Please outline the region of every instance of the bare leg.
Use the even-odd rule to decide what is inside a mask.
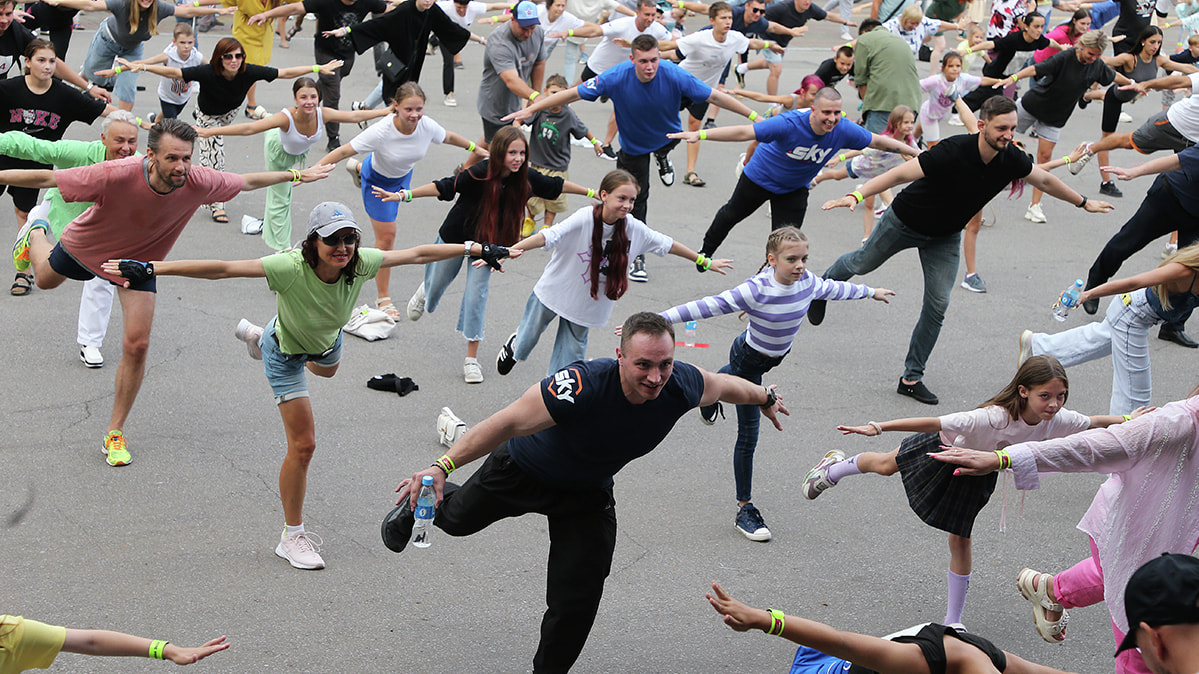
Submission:
[[[1109,165],[1109,152],[1106,150],[1099,150],[1095,152],[1098,163],[1100,167]],[[1104,171],[1100,170],[1101,180],[1103,182],[1108,182],[1111,178],[1110,174]],[[1111,132],[1103,132],[1101,140],[1099,145],[1107,138],[1114,134]]]
[[[1038,164],[1049,162],[1056,144],[1057,143],[1040,138],[1038,139],[1037,160]],[[1042,191],[1034,187],[1031,203],[1030,205],[1036,205],[1040,203],[1043,193]]]
[[[371,222],[375,236],[375,247],[385,251],[393,249],[396,232],[396,222],[382,222],[371,218]],[[377,296],[381,298],[390,296],[389,290],[390,268],[384,266],[376,273]]]
[[[972,565],[972,552],[971,539],[953,534],[949,535],[950,562],[949,569],[954,573],[960,575],[967,575],[971,573]]]
[[[699,143],[687,143],[687,164],[686,173],[690,173],[695,171],[699,149]],[[688,129],[691,131],[699,131],[702,126],[703,120],[696,119],[688,113]]]
[[[848,177],[848,173],[842,164],[832,169],[826,169],[818,174],[814,181],[816,185],[827,180],[842,180]]]
[[[315,449],[315,432],[313,415],[309,397],[304,397],[285,401],[278,406],[283,421],[287,444],[287,452],[279,473],[279,488],[286,524],[290,526],[300,526],[303,522],[303,504],[306,492],[306,480],[308,467]]]
[[[553,211],[546,210],[544,214],[544,227],[548,227],[552,226],[555,220],[556,215]]]
[[[44,230],[38,229],[30,233],[29,242],[29,255],[36,282],[37,287],[43,289],[52,289],[62,284],[67,279],[52,269],[48,261],[52,246],[49,241]]]
[[[118,288],[118,295],[121,304],[124,328],[122,355],[116,373],[114,402],[108,431],[122,430],[139,390],[144,376],[145,364],[155,307],[156,293]]]
[[[861,205],[862,209],[864,226],[863,235],[863,241],[867,240],[872,233],[874,221],[875,200],[875,196],[871,195],[863,200]]]
[[[14,213],[17,219],[18,229],[23,228],[28,218],[28,212],[20,209],[14,206]]]
[[[256,89],[257,83],[255,82],[249,89],[247,93],[246,100],[247,109],[253,110],[257,107],[256,98]]]
[[[1095,153],[1108,150],[1117,149],[1135,149],[1131,141],[1131,133],[1113,134],[1103,136],[1100,141],[1090,144],[1090,150]]]
[[[768,66],[769,73],[766,86],[768,95],[777,95],[782,68],[782,63],[769,63]]]
[[[477,359],[478,350],[480,342],[476,341],[468,341],[467,358],[473,358]]]
[[[898,448],[887,453],[871,452],[862,453],[858,456],[857,463],[858,469],[863,473],[872,473],[886,476],[890,476],[898,472],[898,468],[896,458],[898,452]]]
[[[967,224],[965,230],[965,235],[963,239],[963,252],[965,260],[967,275],[977,274],[976,259],[977,238],[981,227],[982,216],[981,211],[973,216]]]

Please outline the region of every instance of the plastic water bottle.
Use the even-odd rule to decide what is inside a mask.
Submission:
[[[1077,279],[1074,284],[1061,293],[1060,297],[1054,305],[1052,310],[1053,316],[1057,321],[1061,322],[1065,321],[1071,309],[1077,306],[1079,302],[1080,295],[1084,288],[1084,281],[1081,279]]]
[[[414,513],[415,522],[413,527],[412,542],[416,548],[428,548],[431,544],[430,537],[434,515],[435,494],[433,486],[433,478],[425,475],[422,479],[422,485],[417,500],[417,504]]]
[[[697,339],[697,332],[698,324],[696,320],[686,321],[684,325],[685,330],[684,345],[688,347],[694,347]]]

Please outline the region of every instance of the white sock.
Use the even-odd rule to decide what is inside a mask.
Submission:
[[[468,357],[466,358],[465,359],[465,363],[473,363],[478,364],[478,362],[477,358]]]
[[[305,531],[303,523],[299,525],[295,526],[285,525],[285,537],[291,537],[301,533],[304,533]]]
[[[744,63],[740,63],[735,68],[737,73],[744,74],[748,73],[748,64]]]

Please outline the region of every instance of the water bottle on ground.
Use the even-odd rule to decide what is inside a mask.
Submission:
[[[433,478],[425,475],[422,479],[422,485],[418,495],[414,512],[415,523],[413,527],[412,540],[413,545],[418,548],[428,548],[431,543],[430,538],[434,516],[435,492],[433,486]]]
[[[1063,291],[1053,306],[1052,312],[1055,319],[1060,322],[1065,321],[1071,309],[1077,306],[1079,302],[1080,295],[1084,288],[1084,281],[1081,279],[1077,279],[1072,286]]]
[[[691,320],[684,323],[684,345],[688,347],[693,347],[696,345],[698,324],[696,320]]]

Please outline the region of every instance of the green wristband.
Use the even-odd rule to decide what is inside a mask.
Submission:
[[[164,647],[170,642],[162,640],[152,640],[149,647],[148,658],[160,660],[164,659],[163,654]]]

